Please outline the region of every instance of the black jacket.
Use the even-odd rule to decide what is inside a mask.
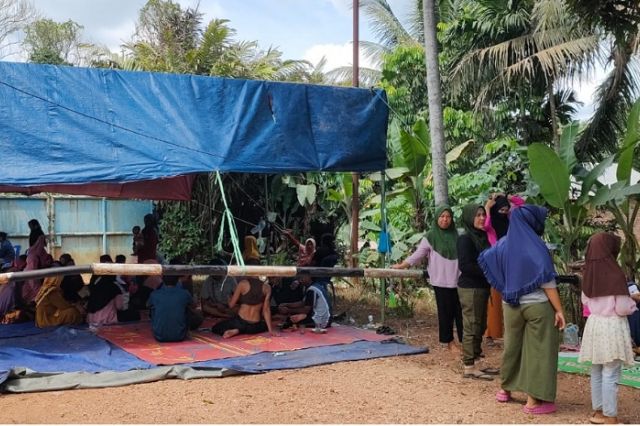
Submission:
[[[463,288],[484,288],[489,289],[489,284],[484,275],[478,263],[478,259],[479,253],[472,239],[467,235],[463,234],[458,237],[457,244],[458,267],[461,273],[460,277],[458,279],[458,287]]]

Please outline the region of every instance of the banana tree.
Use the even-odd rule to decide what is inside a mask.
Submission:
[[[542,196],[548,204],[560,210],[563,218],[563,244],[565,249],[563,259],[565,267],[575,253],[572,248],[587,218],[588,209],[605,208],[614,215],[617,225],[624,235],[625,239],[621,252],[624,269],[629,277],[634,278],[637,263],[638,243],[633,232],[633,226],[638,216],[640,205],[638,198],[640,191],[640,184],[631,185],[632,164],[634,151],[640,141],[640,99],[633,107],[628,120],[627,130],[616,154],[603,160],[589,171],[577,163],[574,148],[579,128],[575,123],[563,129],[560,145],[559,154],[544,144],[532,144],[528,150],[531,177],[538,185]],[[607,186],[598,180],[607,169],[617,160],[618,164],[616,173],[617,181]],[[579,185],[579,196],[572,196],[572,178],[575,190]]]

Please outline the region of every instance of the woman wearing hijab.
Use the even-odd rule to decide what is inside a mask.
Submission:
[[[526,414],[548,414],[556,411],[557,368],[559,337],[558,329],[564,329],[565,320],[555,281],[556,274],[549,251],[541,238],[547,214],[547,208],[531,205],[525,205],[511,212],[509,228],[506,236],[493,247],[480,255],[479,262],[488,280],[502,295],[505,326],[504,348],[501,370],[501,389],[496,395],[497,402],[509,402],[513,391],[525,392],[529,396],[523,410]]]
[[[244,249],[242,255],[245,263],[253,262],[254,265],[259,265],[260,257],[257,241],[255,237],[251,235],[244,236]]]
[[[30,229],[29,242],[30,246],[27,253],[27,263],[24,271],[41,269],[49,267],[51,263],[51,259],[45,248],[46,244],[46,239],[39,223],[35,218],[27,222]],[[22,303],[27,304],[33,302],[40,289],[42,283],[42,279],[32,279],[24,281],[21,291]]]
[[[458,279],[458,293],[462,309],[463,325],[463,339],[462,343],[464,372],[462,377],[485,380],[493,380],[492,375],[499,373],[495,368],[483,368],[479,360],[483,357],[481,344],[487,321],[487,304],[489,296],[489,285],[478,263],[478,257],[482,251],[489,247],[484,226],[486,215],[484,208],[477,204],[470,204],[463,207],[462,217],[463,227],[466,232],[458,237],[456,246],[460,275]]]
[[[291,230],[285,230],[283,233],[297,246],[299,251],[298,255],[297,266],[310,266],[313,264],[314,256],[316,249],[316,241],[312,238],[306,239],[304,244],[303,244],[293,236]]]
[[[117,312],[124,307],[124,302],[121,290],[115,282],[115,275],[93,275],[90,281],[89,288],[89,295],[87,307],[87,323],[91,326],[96,327],[109,324],[113,324],[118,323]],[[113,263],[112,259],[109,254],[100,256],[100,263]]]
[[[80,305],[71,303],[64,298],[61,284],[63,280],[63,276],[55,276],[46,278],[35,299],[36,307],[36,311],[35,322],[37,327],[43,328],[53,326],[82,324],[83,319],[83,311]]]
[[[507,233],[509,222],[509,215],[512,210],[525,204],[524,200],[517,195],[507,196],[500,194],[491,194],[485,206],[487,214],[485,222],[485,229],[487,233],[487,237],[490,245],[494,246],[500,238],[504,237]],[[502,304],[502,298],[500,293],[493,288],[491,288],[488,308],[486,337],[490,345],[494,339],[502,339],[504,330]]]
[[[137,248],[136,252],[138,257],[138,263],[141,264],[148,260],[157,260],[157,248],[159,241],[157,225],[153,214],[148,214],[144,216],[144,223],[145,225],[141,232],[142,236],[142,246]]]
[[[435,220],[432,227],[421,241],[415,252],[403,262],[390,266],[394,269],[404,269],[419,264],[423,259],[427,259],[427,268],[430,282],[434,289],[438,314],[439,338],[441,345],[447,346],[449,350],[458,350],[454,340],[453,330],[455,325],[459,342],[462,342],[463,335],[462,324],[462,313],[457,291],[457,286],[459,274],[456,246],[458,235],[453,218],[453,212],[449,206],[441,206],[435,210]]]
[[[605,232],[599,232],[589,239],[585,257],[585,267],[582,285],[582,303],[588,307],[590,314],[586,323],[579,358],[580,362],[592,362],[591,372],[592,414],[590,422],[596,424],[609,424],[618,423],[617,414],[617,390],[623,364],[630,365],[635,364],[629,326],[626,316],[631,314],[637,310],[636,303],[629,294],[626,277],[616,260],[620,250],[621,241],[619,237]]]

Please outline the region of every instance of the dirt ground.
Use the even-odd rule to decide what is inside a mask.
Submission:
[[[499,387],[498,381],[488,382],[462,379],[459,357],[440,347],[437,340],[437,326],[430,301],[421,301],[416,318],[409,320],[391,318],[388,323],[411,343],[430,347],[429,354],[340,363],[303,369],[277,371],[264,374],[184,381],[172,380],[114,388],[0,395],[0,423],[556,423],[586,423],[590,412],[589,377],[558,373],[558,413],[545,416],[530,416],[522,413],[523,396],[516,396],[521,401],[504,404],[495,403],[494,396]],[[632,423],[640,423],[640,390],[621,386],[619,393],[619,413],[623,419]],[[377,313],[373,300],[362,300],[352,294],[340,302],[356,320],[365,322],[367,313]],[[490,364],[499,366],[500,347],[486,347],[485,351]]]

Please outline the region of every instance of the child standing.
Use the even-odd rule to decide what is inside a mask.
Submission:
[[[634,361],[629,325],[626,317],[637,309],[636,304],[629,294],[625,275],[616,260],[621,244],[620,238],[612,234],[601,232],[592,236],[589,241],[585,257],[585,268],[582,289],[582,303],[587,306],[590,313],[585,326],[579,362],[592,361],[591,379],[592,407],[594,411],[589,420],[594,424],[611,424],[618,423],[617,414],[617,389],[623,364],[632,365]]]
[[[138,255],[139,250],[143,247],[144,243],[144,237],[139,226],[135,225],[132,229],[132,236],[133,240],[132,247],[132,255]]]

